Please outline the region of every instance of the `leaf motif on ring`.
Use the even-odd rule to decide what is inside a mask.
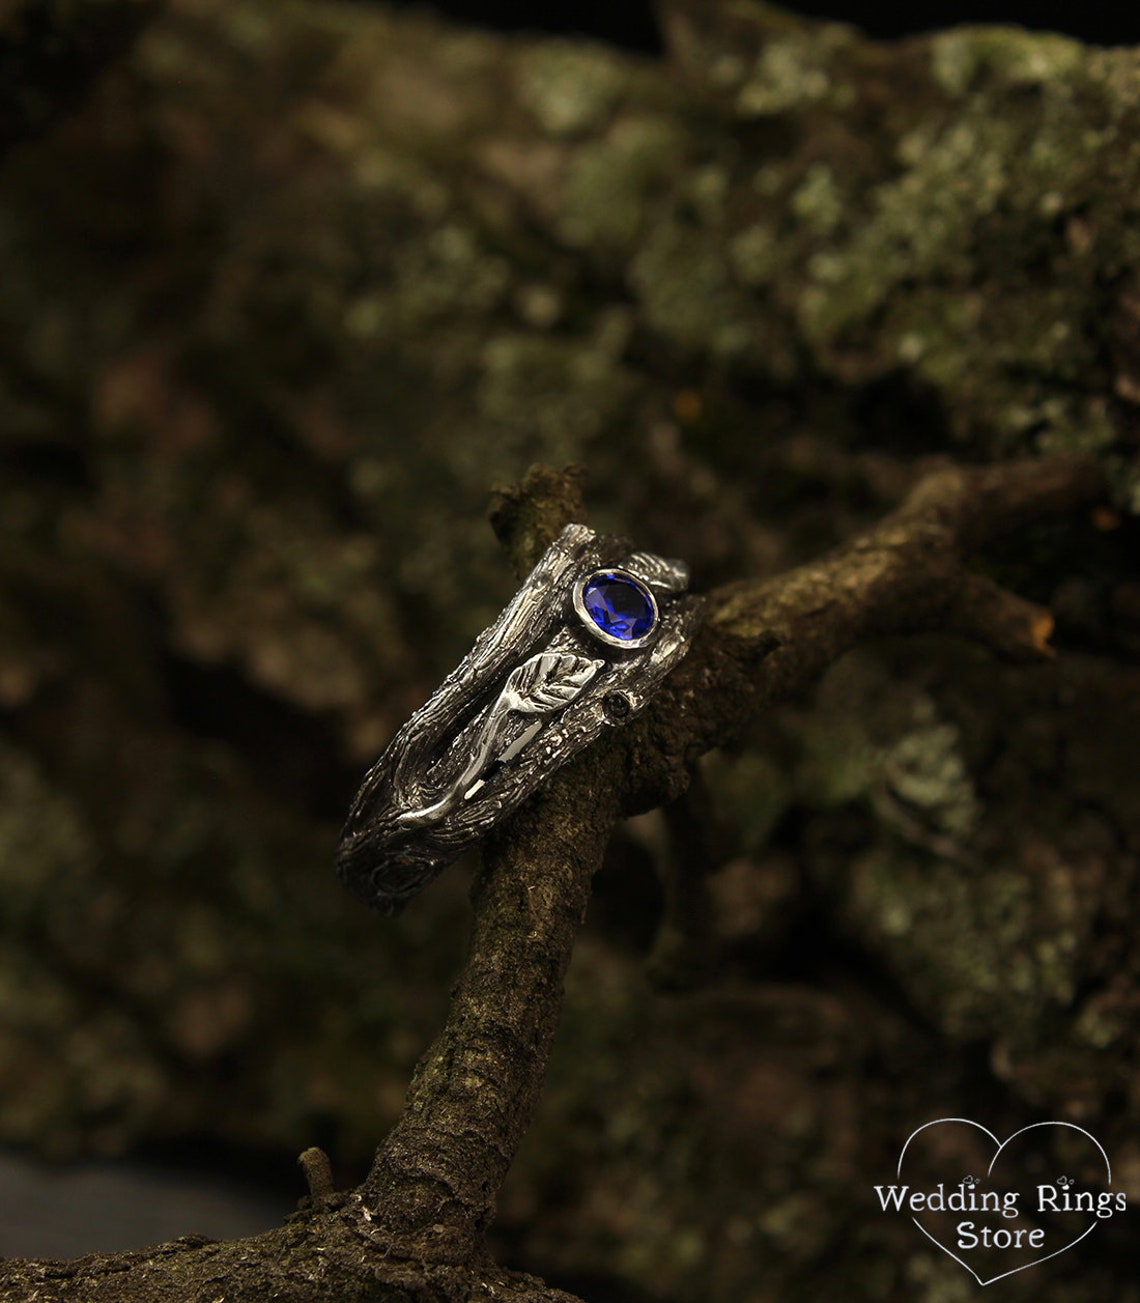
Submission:
[[[604,662],[571,654],[539,653],[516,668],[507,678],[493,714],[501,710],[512,710],[528,714],[546,713],[569,704],[595,675]]]
[[[401,814],[397,821],[405,826],[429,822],[446,813],[470,792],[469,787],[495,753],[502,739],[509,713],[540,715],[562,709],[577,697],[605,662],[567,653],[547,653],[535,654],[511,672],[487,716],[473,755],[459,777],[439,799],[427,807]],[[504,753],[503,760],[512,755],[531,738],[525,735]],[[528,732],[531,736],[542,725],[535,723]]]

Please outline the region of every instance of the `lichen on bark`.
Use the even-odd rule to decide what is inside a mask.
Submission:
[[[819,1296],[859,1278],[869,1297],[953,1292],[956,1266],[851,1212],[901,1140],[900,1119],[981,1104],[995,1131],[1037,1109],[1086,1120],[1133,1189],[1140,1163],[1135,1137],[1136,718],[1139,299],[1137,287],[1138,56],[1010,29],[961,29],[886,46],[755,3],[664,3],[665,61],[633,59],[583,43],[495,36],[369,5],[171,0],[132,48],[84,62],[85,102],[23,121],[0,188],[0,520],[0,840],[5,906],[0,962],[0,1139],[57,1155],[127,1151],[144,1141],[198,1132],[268,1150],[323,1143],[352,1171],[399,1115],[411,1069],[442,1018],[462,938],[466,879],[457,869],[384,931],[332,885],[331,846],[361,769],[509,597],[513,583],[482,517],[491,484],[519,484],[531,462],[587,464],[592,520],[692,563],[700,589],[721,591],[717,635],[615,761],[631,813],[679,795],[702,748],[719,828],[699,876],[704,931],[645,965],[662,905],[654,874],[678,875],[679,826],[650,815],[614,836],[575,963],[542,1109],[500,1198],[498,1252],[531,1270],[667,1299]],[[1059,498],[1043,524],[1009,504],[1010,538],[985,540],[970,572],[919,566],[908,582],[921,641],[883,632],[815,560],[894,511],[938,457],[968,466],[1070,449],[1095,458],[1110,496]],[[348,1202],[247,1249],[190,1245],[155,1256],[143,1297],[187,1297],[179,1272],[228,1271],[253,1298],[267,1257],[284,1254],[283,1297],[330,1271],[368,1297],[362,1221]],[[544,499],[535,480],[497,500],[515,568],[526,565],[582,482]],[[487,1269],[430,1280],[393,1260],[388,1291],[541,1290]],[[1107,1263],[1057,1282],[1058,1298],[1130,1297],[1109,1234]],[[114,1291],[123,1281],[92,1265],[88,1277],[43,1272],[36,1288]],[[790,648],[757,641],[815,600],[825,614]],[[849,556],[855,587],[892,574],[890,546]],[[818,637],[830,601],[859,624],[858,637]],[[453,1206],[484,1222],[494,1193],[465,1186]],[[316,1267],[322,1226],[345,1235],[334,1266]],[[428,1183],[402,1205],[410,1218],[441,1192]],[[453,1258],[474,1244],[442,1220]],[[709,705],[696,740],[681,726]],[[1051,618],[1057,658],[1040,660]]]

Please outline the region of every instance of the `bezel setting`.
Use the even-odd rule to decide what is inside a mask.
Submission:
[[[385,915],[396,913],[444,868],[512,812],[555,771],[608,730],[625,724],[642,711],[660,682],[687,652],[703,616],[704,599],[687,592],[689,573],[685,563],[634,549],[626,538],[599,534],[572,522],[552,542],[497,619],[477,637],[469,653],[395,735],[364,777],[349,812],[337,851],[337,870],[346,887]],[[604,585],[611,576],[615,590],[589,593],[590,584]],[[626,639],[600,626],[642,634]]]
[[[584,576],[575,583],[572,590],[572,599],[575,612],[590,634],[608,646],[628,650],[642,648],[652,643],[656,638],[661,624],[660,613],[656,599],[651,589],[642,579],[622,567],[610,566],[594,570]],[[595,581],[604,578],[612,578],[635,588],[644,599],[651,614],[651,624],[646,633],[636,638],[625,638],[609,633],[599,625],[587,607],[585,601],[585,590]]]

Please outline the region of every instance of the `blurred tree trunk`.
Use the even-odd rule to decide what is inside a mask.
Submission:
[[[200,1134],[269,1151],[321,1142],[354,1174],[398,1113],[412,1066],[441,1020],[465,928],[464,875],[452,872],[394,923],[342,899],[330,869],[337,826],[365,764],[503,604],[512,586],[481,516],[492,483],[518,480],[531,462],[588,464],[593,522],[693,563],[699,588],[775,577],[852,538],[896,507],[928,468],[1077,451],[1097,460],[1112,497],[985,542],[977,575],[1053,612],[1055,659],[1014,665],[949,633],[865,638],[790,703],[767,708],[702,763],[711,827],[651,814],[615,837],[573,965],[543,1106],[500,1200],[498,1255],[601,1300],[627,1290],[661,1300],[934,1295],[961,1282],[961,1268],[868,1205],[913,1126],[940,1115],[972,1116],[1003,1136],[1041,1115],[1080,1121],[1106,1146],[1122,1189],[1140,1199],[1137,945],[1140,479],[1140,56],[1007,29],[962,29],[886,46],[758,4],[665,2],[668,61],[635,60],[586,43],[493,36],[371,6],[277,0],[171,0],[127,49],[145,5],[27,3],[0,9],[0,261],[0,1140],[55,1155],[123,1152],[145,1140]],[[1009,1298],[1137,1299],[1133,1251],[1113,1221],[1090,1248],[1006,1281]],[[227,1297],[264,1297],[266,1258],[280,1258],[282,1297],[304,1297],[314,1225],[290,1223],[227,1284]],[[662,903],[657,876],[693,891],[687,861],[703,861],[704,936],[688,936]],[[98,11],[115,14],[115,41],[68,41]],[[83,69],[51,95],[46,67]],[[6,1264],[7,1299],[33,1278]],[[327,1268],[354,1279],[355,1247]],[[40,1274],[41,1299],[67,1279]]]

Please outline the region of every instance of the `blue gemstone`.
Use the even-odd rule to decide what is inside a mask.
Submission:
[[[648,591],[641,583],[629,576],[608,571],[600,571],[593,575],[584,586],[582,593],[583,606],[590,618],[603,633],[623,641],[634,641],[644,638],[652,629],[657,618],[653,601]]]

